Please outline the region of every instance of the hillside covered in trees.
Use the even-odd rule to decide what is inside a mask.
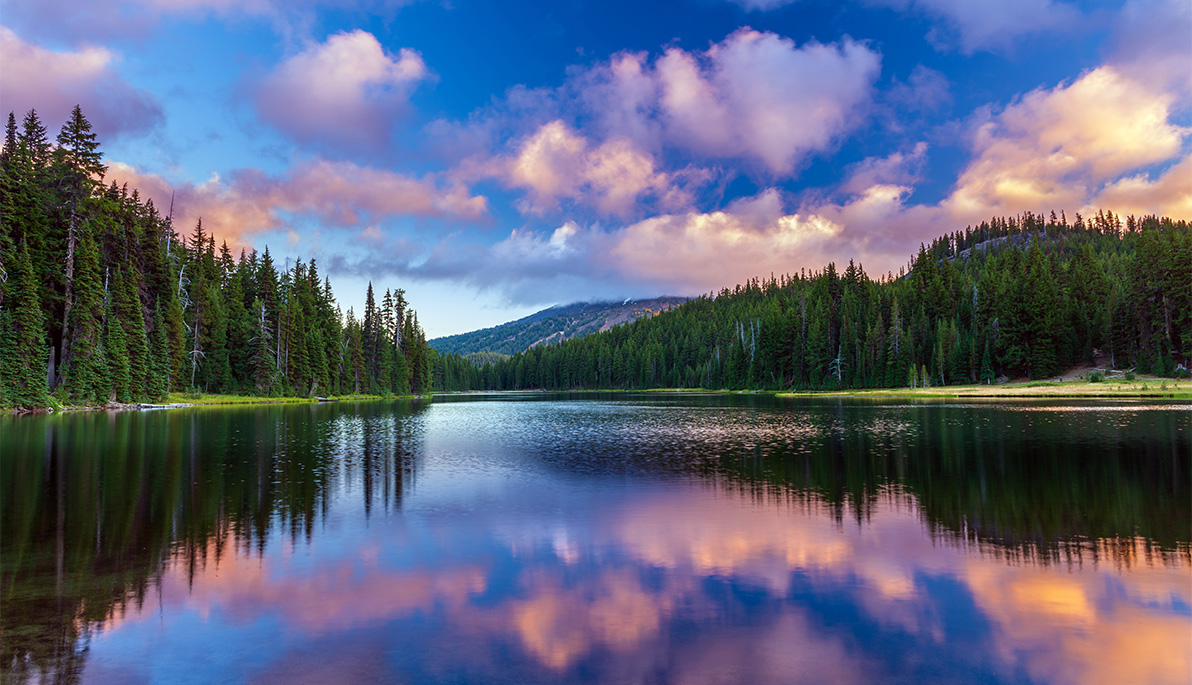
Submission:
[[[660,315],[558,345],[538,347],[474,371],[460,381],[460,388],[507,389],[566,389],[688,387],[785,390],[898,387],[996,382],[998,377],[1048,379],[1068,367],[1093,363],[1098,352],[1110,366],[1166,376],[1183,375],[1192,349],[1192,238],[1188,222],[1150,216],[1121,218],[1108,211],[1071,221],[1053,212],[1047,217],[1033,214],[995,219],[942,237],[921,248],[906,271],[873,278],[852,261],[841,271],[832,263],[822,271],[749,282],[702,297]]]
[[[170,218],[131,188],[103,184],[105,169],[96,136],[77,106],[53,144],[35,111],[28,112],[20,126],[10,113],[0,163],[0,406],[38,408],[57,402],[86,405],[161,400],[171,391],[251,393],[259,395],[406,394],[430,391],[434,355],[401,289],[385,292],[378,303],[370,284],[362,317],[337,307],[329,280],[320,276],[314,260],[278,268],[269,252],[241,251],[237,257],[205,231],[200,220],[186,236],[176,235]]]

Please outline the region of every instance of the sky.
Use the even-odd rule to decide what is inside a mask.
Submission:
[[[293,0],[0,0],[0,112],[36,110],[53,136],[78,103],[99,136],[110,182],[126,183],[166,212],[172,203],[176,229],[189,233],[197,221],[234,249],[268,249],[279,263],[315,259],[344,308],[362,309],[365,288],[404,289],[430,338],[500,324],[557,303],[716,292],[752,278],[859,262],[872,277],[899,270],[924,242],[991,217],[1025,212],[1157,214],[1192,220],[1192,4],[1185,0],[686,0],[637,1]]]

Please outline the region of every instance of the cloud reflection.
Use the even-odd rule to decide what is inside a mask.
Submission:
[[[551,527],[512,542],[501,532],[511,526],[498,515],[487,524],[490,547],[460,559],[455,539],[476,541],[475,520],[434,521],[435,551],[411,561],[409,523],[398,517],[367,530],[365,541],[345,553],[328,552],[315,541],[305,552],[227,553],[188,580],[189,566],[178,560],[164,573],[162,598],[167,609],[189,608],[203,618],[205,629],[235,632],[275,620],[298,643],[418,621],[430,625],[418,649],[461,650],[456,634],[477,645],[455,665],[492,674],[492,645],[513,643],[542,680],[587,671],[637,681],[664,671],[673,682],[784,681],[853,682],[930,676],[914,656],[891,647],[911,643],[940,653],[941,664],[957,661],[998,681],[1024,675],[1047,682],[1187,682],[1192,666],[1188,649],[1190,591],[1187,552],[1117,566],[1086,545],[1065,563],[1028,563],[982,553],[963,539],[933,537],[911,495],[887,490],[862,521],[840,520],[829,505],[813,500],[784,503],[722,489],[663,491],[594,511],[581,523]],[[846,625],[831,617],[838,612],[857,613]],[[157,609],[145,606],[141,615],[153,618]],[[115,620],[105,630],[123,629]]]

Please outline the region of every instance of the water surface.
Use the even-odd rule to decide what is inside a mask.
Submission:
[[[0,579],[2,585],[0,674],[17,682],[45,678],[89,682],[593,682],[660,683],[921,682],[1188,683],[1192,678],[1192,404],[1043,402],[921,404],[736,396],[593,394],[441,398],[432,401],[0,417]]]

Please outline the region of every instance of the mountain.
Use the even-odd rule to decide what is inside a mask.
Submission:
[[[427,343],[441,353],[467,355],[480,352],[490,352],[510,355],[527,350],[535,346],[583,336],[671,309],[687,301],[686,297],[662,296],[657,298],[616,302],[575,303],[552,307],[515,321],[476,331],[433,339]]]

